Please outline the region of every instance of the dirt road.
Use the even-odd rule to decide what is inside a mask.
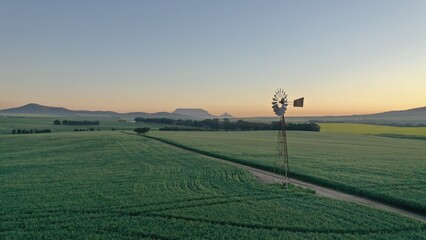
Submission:
[[[294,179],[290,179],[290,182],[295,185],[304,188],[315,190],[316,195],[323,197],[327,197],[340,200],[348,201],[369,206],[380,209],[396,213],[416,219],[423,222],[426,222],[426,217],[413,212],[402,209],[384,204],[377,201],[372,200],[341,192],[314,184]],[[282,182],[283,176],[248,166],[222,159],[204,155],[199,153],[170,144],[166,142],[149,137],[149,138],[167,145],[175,147],[189,152],[193,154],[201,155],[210,159],[241,168],[248,170],[251,173],[260,181],[264,183],[277,183]]]

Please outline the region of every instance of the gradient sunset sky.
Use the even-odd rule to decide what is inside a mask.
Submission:
[[[299,109],[290,108],[288,116],[359,114],[426,106],[426,1],[359,0],[353,1],[330,0],[313,1],[145,1],[40,1],[0,0],[0,109],[20,106],[31,102],[51,106],[60,106],[72,109],[111,110],[120,112],[141,111],[149,112],[172,111],[177,107],[203,108],[214,114],[226,112],[240,117],[257,116],[273,116],[271,98],[276,88],[284,88],[292,99],[304,96],[306,107]]]

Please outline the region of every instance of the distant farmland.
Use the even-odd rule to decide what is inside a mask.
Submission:
[[[53,132],[69,132],[76,128],[85,128],[94,127],[96,131],[98,130],[107,130],[109,131],[113,129],[116,130],[132,130],[140,125],[130,122],[114,118],[92,118],[88,117],[84,118],[77,118],[55,117],[28,117],[4,116],[0,116],[0,134],[10,134],[13,129],[43,129],[47,128],[52,129]],[[52,123],[56,120],[73,120],[80,121],[85,120],[98,121],[101,123],[98,125],[77,126],[73,125],[55,125]],[[160,124],[150,123],[143,126],[147,126],[153,129],[157,129],[166,125]]]
[[[149,139],[117,132],[54,133],[42,135],[0,135],[0,158],[1,229],[0,239],[13,238],[28,239],[39,238],[62,239],[76,238],[155,239],[177,239],[200,238],[208,239],[229,238],[252,239],[314,239],[360,239],[382,238],[416,239],[426,235],[426,225],[408,218],[363,206],[319,197],[296,188],[286,191],[278,187],[259,184],[251,174],[243,170],[216,162],[204,157],[186,152]],[[249,142],[251,135],[238,135]]]

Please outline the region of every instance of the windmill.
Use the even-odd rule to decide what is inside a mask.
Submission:
[[[281,89],[277,89],[272,99],[272,107],[275,114],[280,117],[280,126],[278,134],[277,149],[277,154],[275,160],[274,169],[274,173],[276,173],[276,169],[278,169],[280,175],[284,175],[284,178],[282,184],[285,185],[285,188],[288,188],[289,179],[288,176],[289,167],[288,160],[288,155],[286,134],[285,113],[289,104],[287,98],[287,94]],[[293,101],[293,107],[303,107],[304,99],[303,97]]]

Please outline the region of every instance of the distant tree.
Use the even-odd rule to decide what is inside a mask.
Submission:
[[[21,134],[21,129],[17,129],[17,134]]]
[[[138,134],[144,134],[150,131],[150,128],[144,127],[142,128],[137,128],[133,130]]]
[[[61,125],[61,121],[60,120],[56,120],[52,123],[55,125]]]
[[[112,128],[112,131],[115,131],[115,128]]]
[[[16,129],[13,129],[12,132],[12,134],[16,134]]]

